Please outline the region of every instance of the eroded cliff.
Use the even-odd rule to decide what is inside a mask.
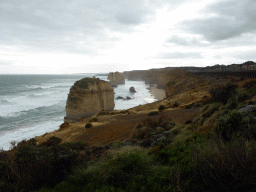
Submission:
[[[101,80],[97,78],[85,78],[78,81],[72,86],[68,95],[66,106],[66,116],[64,119],[65,122],[78,121],[83,117],[90,117],[103,110],[113,110],[115,105],[114,100],[114,91],[108,82]]]
[[[125,84],[125,79],[124,75],[118,72],[112,73],[114,72],[110,72],[108,78],[110,81],[110,85],[113,87],[117,87],[119,83],[120,84]]]

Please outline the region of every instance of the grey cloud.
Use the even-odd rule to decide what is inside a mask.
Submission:
[[[202,58],[202,54],[198,52],[174,52],[170,53],[166,52],[167,53],[162,53],[160,56],[160,58],[165,59],[177,59],[190,58],[199,59],[197,58]]]
[[[246,50],[248,51],[244,51],[234,52],[232,55],[232,56],[240,59],[247,60],[247,61],[249,60],[256,61],[256,59],[255,50]]]
[[[178,45],[187,46],[203,46],[208,45],[197,38],[193,37],[182,37],[177,35],[173,35],[172,37],[166,40],[166,43],[173,43]]]
[[[221,1],[219,0],[207,6],[202,12],[206,18],[199,18],[185,21],[179,24],[179,26],[186,30],[190,30],[191,32],[203,35],[207,40],[212,42],[216,41],[229,39],[235,37],[241,36],[243,34],[249,33],[253,33],[256,29],[256,18],[255,14],[256,6],[256,2],[253,0],[245,0],[241,1],[237,0],[231,0]]]
[[[155,15],[156,8],[160,8],[168,3],[173,9],[187,0],[178,1],[156,0],[99,0],[76,0],[72,1],[66,0],[45,0],[41,1],[29,0],[20,0],[18,1],[0,1],[0,43],[10,44],[34,46],[42,47],[51,49],[51,47],[62,49],[64,46],[67,50],[69,44],[74,44],[74,42],[83,42],[89,45],[94,44],[98,38],[108,40],[109,41],[107,31],[132,32],[134,26],[150,21]]]

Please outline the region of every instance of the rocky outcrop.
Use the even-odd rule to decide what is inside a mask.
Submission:
[[[83,117],[89,117],[94,115],[103,110],[114,110],[115,103],[114,102],[114,91],[108,82],[101,80],[97,78],[85,78],[78,81],[72,86],[68,95],[66,106],[66,116],[64,119],[65,122],[78,121]]]
[[[110,72],[108,76],[108,78],[110,81],[110,85],[113,87],[117,87],[118,84],[125,84],[125,79],[124,75],[118,72],[112,73],[114,72]]]
[[[137,92],[136,91],[134,87],[133,86],[129,88],[129,91],[133,93]]]
[[[251,113],[251,112],[255,112],[256,110],[256,106],[252,105],[249,105],[245,107],[239,109],[238,112],[243,113],[245,115],[247,115]]]

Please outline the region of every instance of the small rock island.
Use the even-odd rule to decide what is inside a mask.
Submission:
[[[114,90],[107,81],[104,81],[94,77],[95,78],[85,78],[75,82],[71,88],[69,93],[66,105],[66,117],[64,117],[64,122],[70,122],[75,121],[75,122],[79,121],[83,117],[89,117],[94,115],[103,110],[114,110],[115,105],[114,100]]]

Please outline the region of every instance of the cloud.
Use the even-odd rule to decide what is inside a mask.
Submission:
[[[66,0],[46,0],[42,1],[26,0],[21,0],[17,1],[0,1],[0,45],[14,45],[21,46],[25,49],[42,50],[85,53],[86,54],[91,54],[91,52],[96,52],[105,47],[112,47],[117,40],[111,37],[111,32],[130,33],[136,30],[134,27],[151,21],[155,17],[156,9],[165,6],[168,1],[164,0],[117,0],[97,0],[93,1],[89,0],[76,0],[72,1]],[[185,0],[178,2],[176,1],[169,3],[173,9],[185,1]],[[104,46],[100,46],[98,42],[103,42]]]
[[[192,58],[196,59],[201,58],[202,58],[202,54],[198,52],[170,52],[172,53],[164,52],[166,53],[161,53],[160,56],[160,58],[165,59],[177,59]]]
[[[202,42],[199,38],[191,37],[184,37],[176,35],[173,35],[172,37],[166,40],[166,43],[173,43],[177,45],[186,46],[200,46],[207,45],[206,43]]]
[[[241,1],[233,0],[229,0],[223,1],[219,0],[210,4],[200,12],[204,15],[200,18],[198,18],[184,21],[179,24],[181,28],[197,34],[201,34],[204,38],[211,42],[230,39],[236,37],[240,36],[247,33],[253,33],[256,29],[256,16],[255,18],[256,2],[253,0],[245,0]]]

